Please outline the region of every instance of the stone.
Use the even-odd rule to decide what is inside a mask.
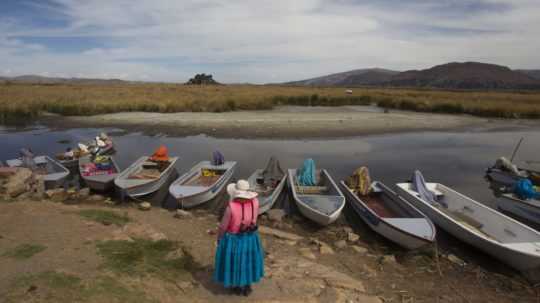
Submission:
[[[32,173],[29,169],[23,168],[18,168],[15,173],[15,174],[10,177],[8,181],[4,186],[7,194],[11,197],[14,198],[29,190],[28,189],[28,180],[32,177]]]
[[[8,178],[14,176],[16,173],[18,168],[12,167],[0,167],[0,178]]]
[[[366,276],[369,278],[376,277],[377,275],[377,271],[369,266],[365,264],[363,264],[362,267],[361,272]]]
[[[95,195],[90,195],[88,198],[89,201],[98,202],[104,201],[107,199],[103,196],[98,194],[93,194]]]
[[[452,254],[449,254],[447,257],[448,260],[453,263],[460,266],[465,266],[466,264],[467,263],[458,257]]]
[[[153,241],[166,240],[167,238],[165,234],[156,230],[151,226],[146,224],[134,223],[128,223],[120,230],[127,235],[132,238],[136,238],[149,239]]]
[[[45,191],[45,196],[49,199],[56,202],[61,202],[66,200],[67,198],[68,197],[66,192],[61,188],[56,188],[58,189],[53,189]]]
[[[193,214],[187,211],[180,209],[178,209],[175,214],[174,217],[180,219],[185,219],[192,218],[193,216]]]
[[[90,189],[88,188],[83,188],[81,189],[80,189],[78,193],[81,198],[85,199],[89,197],[90,193]]]
[[[347,235],[347,239],[349,242],[353,242],[353,243],[358,241],[360,238],[360,236],[352,232],[349,232]]]
[[[266,213],[267,215],[269,220],[272,221],[277,222],[281,222],[286,215],[285,211],[282,209],[271,209]]]
[[[298,235],[286,232],[281,231],[264,226],[259,226],[258,230],[261,234],[273,236],[279,239],[287,240],[292,241],[299,241],[303,239],[304,238]]]
[[[107,240],[119,241],[123,241],[134,242],[134,240],[127,234],[121,230],[115,230],[114,232],[113,230],[112,236]]]
[[[356,245],[352,245],[351,247],[355,252],[363,255],[368,253],[368,249],[367,248]]]
[[[168,253],[165,257],[166,260],[173,260],[183,258],[185,255],[184,250],[181,248],[179,248],[175,250]]]
[[[347,245],[346,241],[344,240],[339,240],[334,243],[334,246],[339,249],[345,248]]]
[[[334,251],[329,245],[325,244],[319,246],[319,250],[320,254],[324,255],[327,254],[334,254]]]
[[[397,264],[397,261],[394,255],[385,255],[384,257],[383,255],[382,262],[384,264]]]
[[[151,209],[152,205],[148,202],[140,202],[142,203],[138,204],[138,209],[143,211],[147,211]]]
[[[316,256],[313,253],[310,248],[300,248],[299,251],[300,255],[308,259],[312,260],[316,260]]]
[[[344,233],[349,234],[347,233],[352,233],[353,231],[354,230],[350,227],[347,226],[343,227],[343,229]]]

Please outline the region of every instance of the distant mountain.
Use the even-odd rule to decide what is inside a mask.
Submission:
[[[453,89],[540,89],[540,81],[520,72],[513,71],[508,67],[491,64],[472,62],[467,62],[463,63],[450,63],[436,66],[429,69],[406,71],[392,77],[392,79],[384,83],[385,85],[396,86],[421,87],[427,87]]]
[[[301,81],[288,82],[287,85],[344,86],[349,87],[369,85],[376,86],[411,87],[453,89],[540,89],[539,71],[514,71],[507,67],[498,65],[474,62],[466,62],[464,63],[449,63],[422,70],[413,70],[402,72],[380,69],[364,69],[335,74]]]
[[[394,75],[398,74],[400,72],[377,68],[372,68],[370,69],[360,69],[339,73],[332,74],[320,77],[305,80],[289,82],[284,84],[290,85],[307,86],[333,86],[366,85],[373,85],[390,79]]]
[[[22,75],[24,76],[10,77],[0,77],[0,83],[5,82],[31,84],[74,84],[109,85],[117,85],[121,84],[134,83],[134,82],[117,79],[103,79],[81,78],[69,78],[47,77],[35,75]]]
[[[523,73],[535,79],[540,80],[540,70],[515,70],[518,72]]]

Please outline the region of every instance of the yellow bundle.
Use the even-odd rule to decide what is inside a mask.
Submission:
[[[362,195],[364,196],[369,194],[371,190],[371,179],[369,173],[369,169],[366,167],[360,167],[359,169],[355,170],[353,174],[348,178],[347,183],[348,187],[355,193],[358,195]]]

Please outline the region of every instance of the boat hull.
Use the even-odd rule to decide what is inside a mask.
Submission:
[[[496,202],[498,209],[505,211],[514,215],[518,217],[537,224],[540,224],[540,201],[536,200],[525,201],[513,196],[512,194],[503,194],[497,198]]]
[[[285,185],[287,181],[287,174],[284,175],[279,184],[274,189],[270,195],[264,196],[260,195],[258,196],[259,204],[259,209],[258,213],[259,215],[264,213],[271,209],[279,197],[282,192]],[[257,178],[262,176],[263,169],[257,169],[248,179],[251,188],[255,188],[256,180]]]
[[[362,220],[366,224],[374,231],[389,240],[409,250],[415,250],[421,248],[434,242],[435,234],[435,229],[432,225],[433,234],[431,238],[427,239],[416,236],[387,223],[384,219],[379,217],[370,210],[348,187],[342,180],[341,182],[342,188],[349,204],[355,212]]]
[[[34,158],[36,162],[42,163],[47,162],[47,166],[48,166],[55,171],[48,174],[42,175],[44,181],[45,189],[54,189],[63,186],[67,177],[69,176],[70,172],[69,170],[57,161],[48,156],[38,156]],[[18,158],[13,160],[8,160],[7,165],[11,167],[19,167],[23,164]]]
[[[114,188],[114,181],[120,171],[120,170],[115,160],[111,156],[111,161],[116,173],[111,174],[107,175],[89,176],[85,176],[81,174],[81,178],[83,179],[86,186],[91,189],[95,191],[103,192],[108,191]],[[90,162],[90,156],[85,156],[80,158],[79,157],[78,166],[79,171],[82,171],[81,167],[85,164]]]
[[[236,162],[231,161],[227,161],[226,164],[231,166],[226,168],[226,172],[211,186],[193,194],[181,196],[176,194],[173,188],[178,185],[175,184],[182,181],[181,180],[189,180],[193,175],[198,173],[198,169],[202,168],[201,164],[197,165],[187,173],[181,176],[175,181],[171,185],[169,192],[176,200],[180,208],[192,208],[203,204],[215,198],[230,181],[234,174],[236,166]],[[213,169],[217,169],[222,168],[219,166],[212,166]]]
[[[501,243],[496,242],[495,240],[491,241],[469,230],[451,218],[407,191],[398,184],[398,193],[427,216],[438,226],[450,234],[464,242],[486,253],[520,271],[526,272],[540,268],[540,255],[535,254],[533,255],[524,253],[508,247]],[[499,213],[502,225],[505,221],[513,221],[518,224],[518,222],[504,215]],[[540,252],[540,245],[538,245],[538,252]]]
[[[296,169],[288,169],[288,180],[293,196],[293,198],[301,214],[307,218],[315,222],[320,225],[325,226],[329,225],[336,221],[339,217],[345,205],[345,198],[335,183],[326,170],[322,170],[322,174],[325,174],[331,186],[333,186],[335,191],[337,192],[337,196],[331,196],[326,199],[335,198],[340,201],[337,202],[340,203],[340,207],[330,214],[326,214],[318,211],[307,204],[297,193],[295,188],[295,184],[294,177],[296,174]],[[324,199],[326,198],[322,194],[320,199]],[[328,201],[330,203],[334,201]]]
[[[149,157],[142,157],[124,171],[114,180],[115,186],[118,190],[122,198],[128,196],[134,198],[145,196],[153,193],[157,191],[166,185],[172,175],[176,171],[174,166],[178,158],[176,157],[171,158],[171,162],[169,166],[159,177],[159,178],[147,180],[139,184],[133,185],[127,184],[124,179],[138,166],[145,162]]]

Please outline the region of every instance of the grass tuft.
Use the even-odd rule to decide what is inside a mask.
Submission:
[[[79,211],[79,215],[86,219],[94,221],[105,225],[109,225],[114,224],[118,226],[123,226],[131,221],[129,217],[125,214],[121,215],[115,212],[107,210],[89,209]]]
[[[177,242],[166,240],[153,241],[142,239],[136,239],[132,242],[126,241],[118,241],[114,240],[101,242],[97,243],[98,252],[105,260],[105,266],[111,270],[118,273],[143,275],[151,273],[159,275],[157,276],[176,277],[182,276],[197,268],[192,256],[180,247]],[[179,256],[170,256],[170,254],[178,250],[182,251]]]
[[[36,254],[41,252],[45,250],[47,247],[39,244],[22,244],[4,253],[3,256],[21,260],[28,259],[35,255]]]

